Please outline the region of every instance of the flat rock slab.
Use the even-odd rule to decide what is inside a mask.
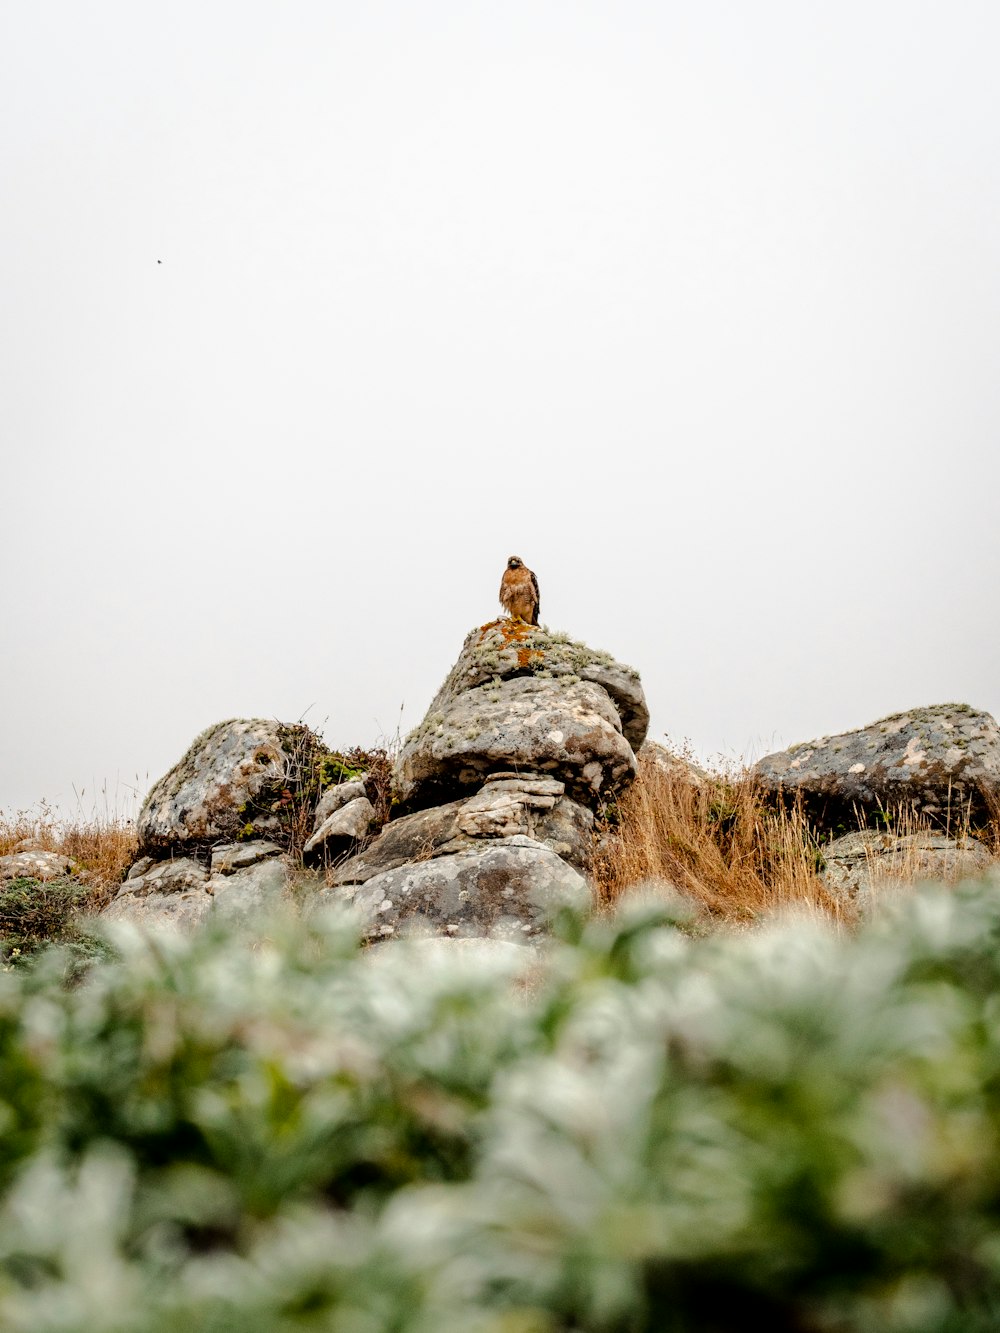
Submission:
[[[564,905],[582,909],[591,904],[591,892],[585,880],[556,854],[531,838],[515,837],[491,845],[400,867],[369,878],[364,884],[324,890],[315,896],[315,904],[349,902],[361,912],[365,937],[372,941],[394,938],[412,932],[449,937],[527,941],[544,934],[553,915]]]
[[[896,835],[869,831],[850,833],[823,848],[825,867],[820,877],[825,886],[839,897],[862,901],[871,899],[880,889],[895,889],[921,881],[934,880],[951,883],[981,874],[995,864],[987,848],[973,838],[958,840],[935,834]]]
[[[986,823],[1000,800],[1000,729],[991,715],[960,704],[946,704],[910,710],[846,733],[801,743],[760,760],[753,768],[765,789],[773,793],[801,794],[809,817],[821,828],[833,831],[858,825],[856,810],[866,814],[905,807],[941,826],[960,827],[967,819],[974,829]]]
[[[276,845],[260,842],[218,847],[213,856],[211,872],[196,858],[178,858],[149,863],[148,857],[137,864],[142,873],[127,877],[117,895],[101,915],[111,920],[127,920],[143,927],[191,929],[212,918],[243,923],[265,915],[288,896],[292,877],[292,864]]]
[[[480,846],[489,840],[517,836],[528,836],[562,857],[577,871],[586,875],[592,864],[594,818],[590,810],[565,794],[565,784],[550,778],[514,777],[487,782],[473,797],[448,803],[390,821],[366,848],[333,870],[333,884],[363,883],[376,875],[416,861],[423,861]]]
[[[0,881],[22,878],[28,878],[43,882],[70,875],[74,872],[74,864],[71,858],[61,853],[42,850],[24,850],[0,857]]]
[[[297,756],[291,750],[297,729],[266,719],[237,719],[216,724],[197,738],[181,761],[152,787],[142,807],[137,826],[140,853],[162,856],[193,848],[205,848],[218,841],[234,841],[251,829],[255,835],[282,839],[286,837],[275,807],[283,793],[292,785]]]

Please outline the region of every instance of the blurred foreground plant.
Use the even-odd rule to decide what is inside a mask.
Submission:
[[[1000,884],[996,880],[902,899],[850,937],[813,920],[787,919],[753,932],[689,938],[680,901],[626,900],[614,916],[564,919],[546,955],[497,950],[488,956],[416,942],[360,954],[348,920],[274,921],[264,940],[205,932],[191,939],[115,932],[120,958],[93,966],[84,984],[67,992],[57,951],[29,971],[0,974],[0,1328],[20,1330],[404,1330],[414,1333],[775,1329],[985,1332],[1000,1326]]]

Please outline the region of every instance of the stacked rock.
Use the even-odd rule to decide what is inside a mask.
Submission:
[[[348,900],[361,909],[368,939],[386,939],[415,928],[450,938],[497,938],[526,941],[541,933],[560,905],[588,905],[595,809],[635,778],[636,754],[646,735],[648,713],[638,673],[604,654],[525,622],[503,619],[472,631],[424,719],[405,741],[394,772],[396,808],[401,811],[372,843],[337,867],[319,900]]]
[[[260,719],[238,719],[218,723],[200,735],[182,759],[149,791],[136,824],[140,855],[104,916],[149,925],[195,926],[213,914],[232,919],[252,917],[287,896],[294,868],[292,815],[312,798],[302,787],[314,782],[315,758],[325,750],[307,728]]]

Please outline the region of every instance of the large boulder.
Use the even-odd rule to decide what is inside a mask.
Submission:
[[[637,672],[580,643],[521,622],[502,619],[469,633],[458,660],[431,704],[425,719],[405,741],[394,771],[397,798],[413,810],[457,797],[501,769],[536,777],[553,776],[564,782],[573,798],[593,806],[610,791],[633,779],[636,771],[635,751],[641,746],[648,724],[648,712]]]
[[[180,761],[150,789],[140,813],[137,830],[140,853],[162,856],[198,849],[205,851],[217,842],[266,836],[288,846],[298,800],[315,800],[317,780],[314,760],[326,750],[306,727],[262,719],[237,719],[218,723],[201,734]]]
[[[961,704],[946,704],[909,710],[846,733],[801,743],[761,759],[753,769],[766,791],[801,796],[808,815],[818,827],[833,831],[857,827],[859,815],[906,808],[942,827],[958,828],[968,822],[975,828],[986,823],[1000,800],[1000,731],[993,716]]]
[[[973,838],[955,839],[939,834],[897,834],[874,831],[857,831],[835,840],[823,849],[824,868],[820,876],[825,886],[836,896],[867,906],[880,891],[897,890],[920,881],[933,880],[949,883],[981,874],[993,864],[993,859],[985,846]]]
[[[585,880],[554,852],[529,837],[517,836],[498,840],[483,849],[470,849],[407,864],[376,874],[361,883],[323,890],[315,896],[315,904],[350,902],[360,913],[365,937],[372,942],[415,932],[446,937],[504,939],[526,943],[544,934],[553,915],[562,907],[583,908],[590,904],[591,892]]]

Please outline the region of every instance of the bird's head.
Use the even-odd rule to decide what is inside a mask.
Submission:
[[[509,556],[507,563],[507,569],[517,569],[523,567],[523,562],[519,556]]]

